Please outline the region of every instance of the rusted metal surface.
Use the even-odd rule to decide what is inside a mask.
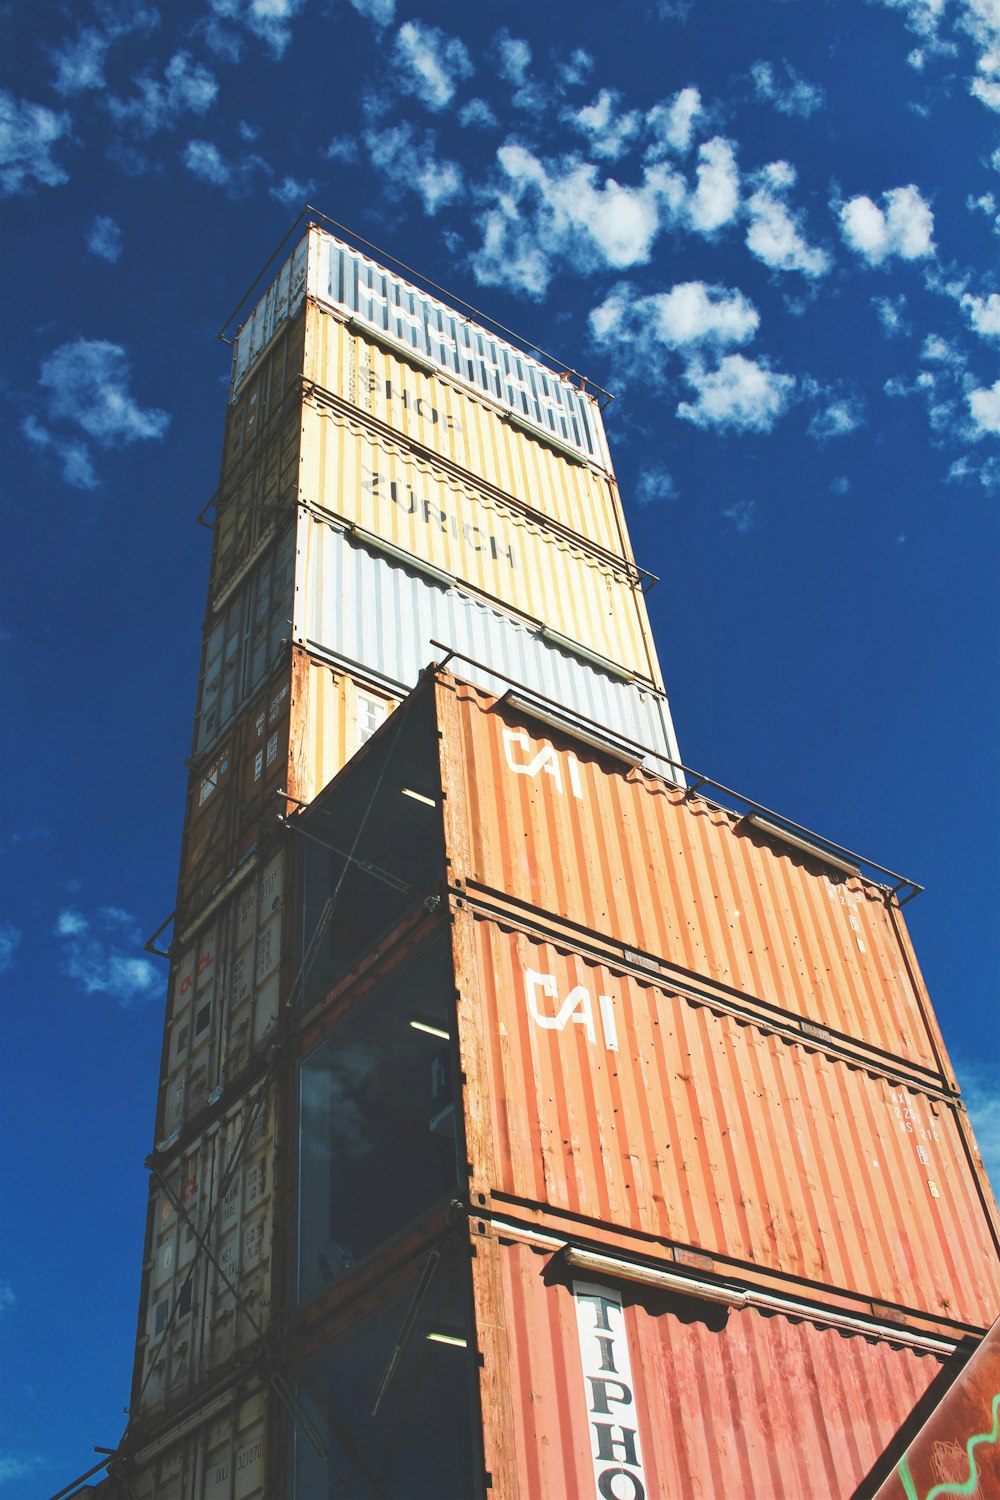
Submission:
[[[336,668],[296,647],[292,654],[291,698],[293,707],[288,751],[286,788],[291,797],[309,803],[380,727],[402,696]]]
[[[973,1500],[993,1500],[1000,1492],[1000,1323],[995,1324],[898,1460],[876,1494],[875,1500],[943,1500],[947,1497],[969,1497]]]
[[[304,648],[340,659],[350,669],[366,672],[400,695],[417,684],[423,668],[444,654],[434,641],[467,653],[528,688],[606,727],[614,735],[632,740],[674,759],[678,753],[667,700],[651,688],[602,669],[547,637],[538,627],[491,607],[486,601],[447,585],[382,554],[311,516],[304,520],[302,544],[306,557],[293,635]],[[487,670],[462,662],[463,671],[491,689],[502,692],[506,684]]]
[[[533,722],[474,690],[458,685],[441,708],[447,719],[445,784],[454,875],[515,898],[534,909],[615,938],[626,949],[662,958],[683,974],[703,977],[811,1023],[854,1037],[948,1079],[953,1078],[935,1020],[899,939],[903,921],[879,887],[836,871],[756,830],[737,815]]]
[[[160,1102],[156,1134],[159,1143],[196,1117],[222,1089],[235,1083],[272,1037],[278,1019],[286,891],[284,850],[279,850],[263,868],[257,867],[188,942],[180,945],[171,966]]]
[[[512,424],[496,405],[443,375],[413,365],[312,303],[307,310],[308,323],[305,374],[318,388],[315,399],[322,407],[329,393],[376,423],[386,425],[428,454],[432,453],[609,550],[631,558],[616,487],[606,474],[581,462],[573,462],[530,433]]]
[[[187,1397],[209,1373],[223,1369],[238,1353],[251,1347],[269,1330],[274,1299],[272,1275],[275,1191],[276,1093],[265,1079],[258,1083],[191,1140],[173,1152],[154,1157],[154,1171],[150,1186],[148,1256],[142,1279],[139,1326],[131,1416],[135,1422]]]
[[[716,1306],[623,1283],[577,1283],[550,1255],[519,1243],[501,1243],[488,1230],[474,1239],[473,1269],[486,1468],[492,1477],[492,1493],[514,1500],[566,1495],[578,1500],[599,1500],[602,1495],[693,1500],[855,1500],[871,1468],[940,1372],[939,1360],[881,1342],[845,1336],[803,1321]]]
[[[302,498],[342,525],[353,525],[454,583],[538,620],[595,653],[660,685],[643,596],[630,567],[622,560],[600,554],[510,506],[488,490],[412,453],[405,445],[338,414],[321,414],[308,403],[303,407]],[[320,545],[325,532],[316,529],[309,545]]]
[[[955,1107],[852,1066],[555,946],[464,911],[457,916],[456,948],[466,961],[456,980],[464,999],[459,1008],[473,1191],[505,1196],[589,1221],[588,1233],[599,1239],[605,1224],[686,1245],[742,1263],[983,1328],[1000,1310],[999,1250],[958,1130]]]
[[[187,1424],[174,1434],[169,1433],[136,1452],[127,1470],[129,1489],[112,1487],[112,1493],[145,1500],[264,1500],[269,1490],[266,1481],[268,1438],[268,1395],[263,1389],[253,1389],[255,1382],[233,1390],[202,1423]]]

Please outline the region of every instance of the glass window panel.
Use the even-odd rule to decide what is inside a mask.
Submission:
[[[306,1300],[348,1272],[359,1261],[456,1192],[459,1185],[452,1056],[454,1025],[453,981],[448,946],[438,940],[333,1029],[325,1041],[302,1062],[300,1073],[299,1216],[299,1299]]]

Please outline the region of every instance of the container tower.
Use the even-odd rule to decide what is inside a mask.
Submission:
[[[129,1427],[105,1485],[136,1500],[482,1499],[849,1496],[875,1492],[1000,1310],[998,1217],[900,911],[912,887],[682,767],[606,441],[599,391],[309,222],[235,338],[178,888]]]

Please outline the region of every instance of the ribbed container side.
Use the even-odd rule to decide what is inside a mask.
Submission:
[[[276,666],[290,637],[296,564],[294,528],[288,524],[285,533],[256,562],[220,609],[209,613],[205,625],[193,744],[193,758],[201,758],[229,727],[248,699]]]
[[[513,424],[500,407],[437,374],[423,370],[365,338],[337,318],[310,303],[306,375],[321,388],[402,435],[405,439],[496,488],[613,553],[631,558],[616,489],[604,473],[557,452],[536,437]]]
[[[154,1455],[144,1459],[141,1450],[129,1475],[130,1493],[137,1500],[266,1500],[267,1398],[265,1391],[248,1391],[245,1386],[235,1389],[230,1398],[219,1405],[218,1412],[193,1430],[187,1429],[172,1442],[158,1443]]]
[[[171,1192],[152,1177],[148,1212],[151,1221],[150,1258],[144,1270],[140,1301],[140,1318],[131,1413],[134,1421],[182,1400],[209,1374],[220,1369],[267,1331],[272,1313],[272,1238],[274,1229],[275,1109],[274,1091],[262,1082],[192,1140],[160,1171]],[[199,1236],[209,1245],[214,1262],[198,1244]],[[182,1204],[184,1215],[174,1206],[173,1197]]]
[[[468,309],[458,312],[314,225],[290,254],[236,336],[233,361],[232,392],[234,396],[285,318],[293,316],[306,292],[405,347],[409,354],[426,362],[512,411],[610,472],[610,464],[599,403],[565,373],[559,373],[468,318]]]
[[[165,1064],[156,1137],[161,1143],[205,1108],[217,1091],[239,1079],[255,1054],[259,1056],[274,1032],[278,1017],[285,888],[285,855],[281,850],[261,869],[257,867],[179,952],[171,968],[166,1026]]]
[[[946,1497],[971,1496],[983,1500],[1000,1494],[1000,1322],[994,1325],[877,1492],[873,1500],[942,1500]]]
[[[452,697],[456,716],[448,737],[448,837],[467,862],[453,872],[671,964],[950,1078],[949,1065],[920,979],[901,943],[902,917],[881,888],[838,873],[756,830],[738,816],[642,771],[625,769],[580,743],[541,728],[471,688],[458,685]]]
[[[223,491],[246,470],[247,466],[257,460],[261,448],[272,440],[277,426],[301,403],[305,354],[306,320],[304,309],[290,323],[282,325],[256,366],[252,376],[242,386],[239,394],[228,408],[224,433],[220,486]]]
[[[286,801],[277,794],[287,790],[291,696],[291,670],[287,661],[241,711],[204,760],[191,772],[179,886],[178,909],[186,923],[276,827],[278,816],[286,811]]]
[[[764,1030],[468,912],[457,915],[467,972],[457,977],[469,1139],[480,1142],[481,1161],[472,1153],[472,1191],[504,1196],[596,1222],[586,1233],[599,1239],[603,1224],[666,1240],[744,1264],[984,1328],[1000,1311],[1000,1255],[975,1172],[970,1166],[954,1107]]]
[[[300,802],[310,802],[384,722],[403,694],[392,694],[295,648],[292,660],[292,702],[291,739],[288,750],[288,793]]]
[[[604,670],[557,646],[538,629],[490,607],[486,602],[373,551],[314,516],[302,516],[300,586],[296,599],[295,640],[308,650],[327,653],[380,678],[400,695],[415,686],[423,668],[443,655],[433,640],[462,653],[620,736],[674,760],[679,756],[666,699],[650,687]],[[460,664],[463,674],[502,694],[508,684],[464,659]]]
[[[623,1283],[574,1282],[546,1256],[518,1243],[500,1243],[485,1235],[474,1241],[473,1278],[480,1349],[485,1465],[492,1476],[492,1492],[509,1500],[535,1500],[539,1496],[606,1497],[681,1497],[685,1500],[855,1500],[869,1472],[940,1371],[939,1360],[902,1348],[747,1309],[731,1310]]]
[[[301,437],[301,402],[297,399],[249,458],[224,480],[216,498],[216,520],[209,599],[211,612],[220,609],[246,569],[282,526],[287,526],[292,507],[298,499]]]
[[[536,522],[470,480],[464,481],[398,443],[331,411],[321,411],[307,401],[303,408],[301,493],[305,502],[363,530],[499,603],[529,615],[642,678],[652,679],[657,669],[640,590],[624,561],[618,567],[544,524]]]
[[[241,327],[234,342],[231,382],[231,393],[234,398],[274,336],[302,305],[308,288],[310,265],[310,233],[306,232],[297,243]]]

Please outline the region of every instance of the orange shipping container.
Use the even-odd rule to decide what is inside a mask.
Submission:
[[[884,1341],[844,1335],[806,1321],[723,1307],[625,1283],[578,1279],[549,1254],[485,1234],[476,1240],[473,1274],[486,1469],[492,1478],[492,1494],[511,1500],[557,1497],[630,1500],[858,1500],[884,1452],[942,1370],[938,1359]]]
[[[941,1077],[953,1078],[897,904],[884,888],[842,873],[767,834],[733,812],[547,728],[475,688],[442,686],[447,834],[454,876],[616,941],[626,955],[653,955],[684,976],[697,976],[793,1017],[856,1039]]]
[[[722,1257],[739,1276],[770,1272],[976,1327],[988,1325],[1000,1307],[1000,1245],[983,1198],[982,1166],[970,1162],[961,1106],[895,1084],[855,1066],[537,938],[465,911],[455,921],[460,1039],[472,1191],[504,1213],[506,1198],[568,1235],[582,1219],[591,1239],[619,1229]]]

